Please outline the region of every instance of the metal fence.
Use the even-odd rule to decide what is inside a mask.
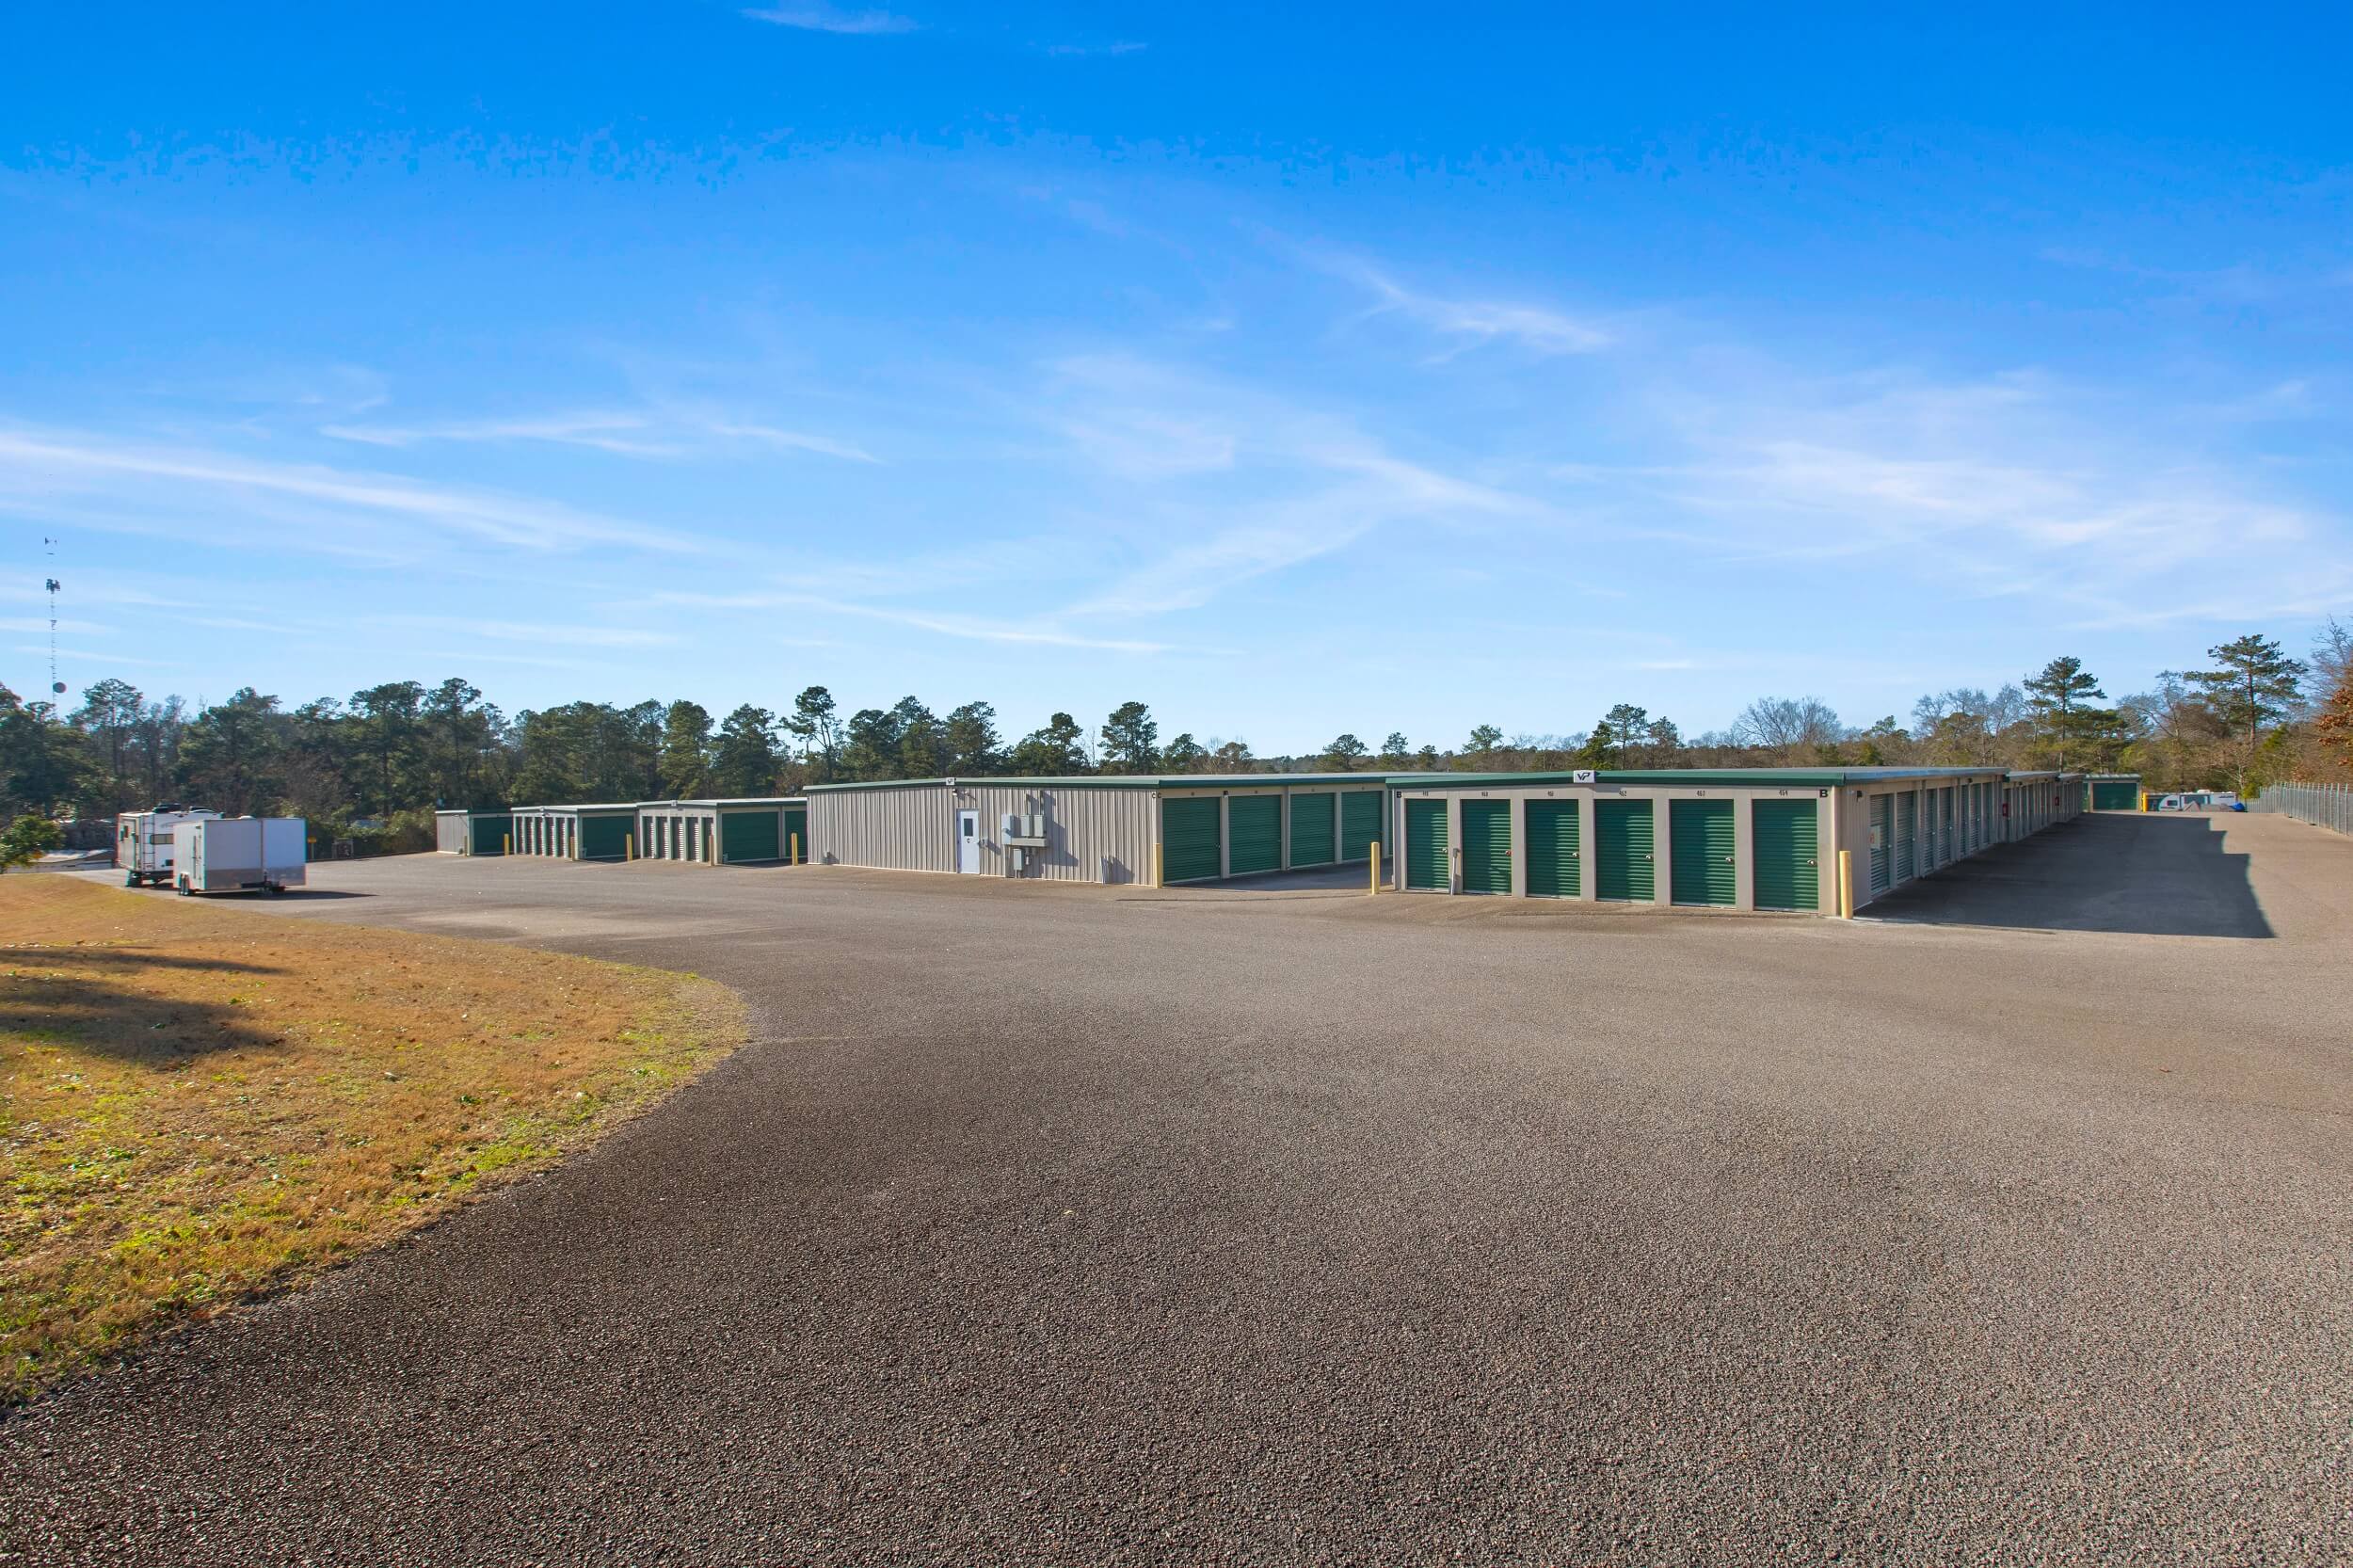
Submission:
[[[2353,785],[2330,784],[2273,784],[2266,787],[2251,807],[2253,810],[2278,812],[2353,837]]]

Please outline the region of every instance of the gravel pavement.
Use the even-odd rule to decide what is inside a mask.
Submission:
[[[410,926],[696,970],[741,987],[756,1008],[752,1045],[596,1148],[283,1300],[208,1323],[0,1421],[0,1561],[42,1563],[1523,1562],[2317,1563],[2353,1556],[2353,843],[2278,816],[2090,818],[1934,879],[1853,923],[1302,890],[1066,888],[816,868],[604,867],[437,857],[327,866],[267,913]]]

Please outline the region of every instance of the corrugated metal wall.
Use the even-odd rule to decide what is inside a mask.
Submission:
[[[852,791],[818,791],[809,794],[809,828],[812,855],[820,863],[887,869],[936,872],[953,872],[953,817],[947,790],[937,786]]]
[[[440,853],[464,854],[467,848],[468,814],[461,812],[436,812],[436,850]]]
[[[1032,854],[1028,876],[1045,880],[1132,884],[1149,882],[1155,794],[1150,790],[1063,788],[1032,791],[1007,787],[972,787],[957,805],[981,811],[983,874],[1004,875],[1006,863],[1002,850],[995,847],[1005,813],[1040,814],[1047,818],[1048,847]]]
[[[967,808],[980,812],[981,875],[1004,877],[1008,862],[999,840],[1004,814],[1046,816],[1048,846],[1032,854],[1027,876],[1046,881],[1138,883],[1149,880],[1154,797],[1150,790],[1064,787],[1033,790],[1000,786],[968,786],[953,798],[943,786],[812,792],[809,798],[808,830],[813,856],[824,863],[899,870],[954,872],[955,811]]]

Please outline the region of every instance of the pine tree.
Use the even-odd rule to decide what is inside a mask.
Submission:
[[[951,711],[942,728],[949,775],[961,777],[983,776],[998,769],[1001,761],[995,709],[986,702],[973,701]]]
[[[1363,743],[1352,733],[1343,733],[1333,740],[1324,749],[1319,760],[1321,767],[1329,772],[1347,772],[1360,770],[1370,754]]]
[[[728,796],[754,798],[774,791],[779,763],[774,733],[775,720],[769,711],[746,703],[732,711],[722,724],[713,751],[712,768],[714,788]]]
[[[1064,712],[1051,714],[1048,725],[1023,738],[1015,747],[1011,760],[1015,774],[1029,776],[1066,776],[1085,774],[1088,768],[1082,746],[1083,732],[1073,716]]]
[[[1136,775],[1151,773],[1160,766],[1157,725],[1151,718],[1145,703],[1130,700],[1114,709],[1103,724],[1101,737],[1104,773]]]
[[[2260,746],[2263,729],[2285,717],[2298,698],[2306,665],[2284,655],[2279,642],[2251,633],[2208,649],[2217,668],[2187,673],[2186,679],[2201,691],[2203,701],[2236,742],[2236,789],[2243,795],[2247,791],[2249,772]]]
[[[811,685],[796,696],[792,713],[781,722],[784,729],[802,743],[803,760],[821,783],[832,779],[839,762],[842,737],[836,703],[826,687]]]
[[[698,798],[708,792],[712,752],[712,721],[708,711],[696,702],[681,700],[670,703],[665,711],[660,751],[659,771],[664,797],[673,799]]]

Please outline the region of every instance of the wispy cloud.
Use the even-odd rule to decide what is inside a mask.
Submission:
[[[56,623],[55,631],[71,634],[111,634],[116,629],[109,626],[75,619],[61,618]],[[0,617],[0,631],[22,632],[48,632],[52,627],[45,618],[23,617]]]
[[[87,578],[67,568],[72,577],[69,598],[79,602],[164,609],[186,607],[188,600],[157,595],[107,577]],[[43,602],[47,597],[45,589],[38,585],[0,584],[0,600],[27,603]]]
[[[1442,338],[1452,340],[1452,346],[1436,358],[1449,359],[1474,348],[1504,342],[1543,356],[1591,354],[1611,346],[1613,334],[1598,323],[1545,305],[1489,297],[1455,296],[1410,287],[1388,271],[1362,258],[1312,250],[1303,252],[1313,266],[1359,285],[1372,296],[1375,303],[1359,314],[1360,321],[1390,314],[1415,324]]]
[[[846,11],[824,4],[790,4],[744,10],[743,14],[751,19],[790,28],[844,35],[883,35],[905,33],[915,30],[918,24],[910,18],[882,9]]]
[[[2353,574],[2341,516],[2271,489],[2259,472],[2202,447],[2216,422],[2139,402],[2130,421],[2108,411],[2109,394],[2032,372],[1946,381],[1897,370],[1817,377],[1716,353],[1673,368],[1629,400],[1650,411],[1655,440],[1676,459],[1620,469],[1572,465],[1579,488],[1617,488],[1656,517],[1687,519],[1695,543],[1729,559],[1819,561],[1875,556],[1949,593],[2039,600],[2078,627],[2200,616],[2195,605],[2225,600],[2296,614],[2311,583]],[[2276,562],[2300,551],[2305,568],[2283,578]]]
[[[273,623],[243,617],[200,616],[174,617],[187,624],[217,630],[245,631],[270,633],[282,633],[286,629],[283,623]]]
[[[404,448],[433,442],[487,443],[531,441],[584,447],[624,456],[647,457],[673,457],[682,450],[674,444],[640,439],[650,423],[641,416],[616,413],[581,413],[530,418],[483,419],[402,426],[339,424],[321,426],[321,433],[333,439],[392,448]]]
[[[114,653],[62,647],[56,650],[59,658],[81,662],[127,667],[164,668],[175,667],[168,662],[139,658]],[[11,651],[46,658],[50,650],[43,645],[16,645]],[[45,698],[48,695],[45,685],[42,694]]]
[[[656,413],[596,410],[518,417],[489,417],[403,425],[334,424],[321,427],[321,434],[334,439],[390,448],[405,448],[438,442],[489,443],[538,442],[585,448],[629,457],[667,460],[710,451],[716,444],[741,443],[805,452],[872,465],[877,458],[854,444],[826,436],[677,409],[664,409]]]
[[[804,451],[867,464],[879,463],[879,458],[854,444],[827,437],[756,424],[717,423],[708,427],[712,435],[728,439],[742,440],[787,449]]]
[[[245,527],[262,520],[279,523],[278,538],[296,547],[334,552],[350,542],[373,551],[388,524],[400,524],[527,552],[555,552],[606,544],[700,553],[701,541],[530,496],[312,464],[276,462],[237,454],[91,434],[0,427],[0,510],[39,516],[58,502],[94,500],[125,515],[119,524],[136,530],[144,519],[185,520],[191,513],[228,514]],[[109,518],[104,510],[85,515],[104,525]]]
[[[1047,45],[1045,51],[1049,56],[1068,57],[1120,56],[1142,52],[1149,48],[1148,42],[1122,40],[1097,43],[1079,42],[1059,42]]]
[[[1241,387],[1121,355],[1069,358],[1056,366],[1056,389],[1082,412],[1061,416],[1060,430],[1080,456],[1128,487],[1148,487],[1144,501],[1128,500],[1156,539],[1181,540],[1084,595],[1068,611],[1073,616],[1138,616],[1197,608],[1226,590],[1350,549],[1384,525],[1410,519],[1432,520],[1508,517],[1536,510],[1527,499],[1400,456],[1350,423]]]
[[[1128,654],[1158,654],[1179,650],[1166,642],[1099,636],[1073,631],[1050,619],[1021,622],[973,616],[968,615],[880,605],[785,590],[751,590],[738,593],[710,594],[673,591],[655,595],[657,602],[711,610],[754,610],[794,609],[862,618],[959,639],[1004,645],[1076,648]]]
[[[427,630],[449,633],[465,633],[497,642],[545,644],[616,648],[641,648],[676,645],[680,639],[675,634],[641,629],[562,623],[535,622],[430,616],[374,616],[364,617],[364,624],[388,628]]]

